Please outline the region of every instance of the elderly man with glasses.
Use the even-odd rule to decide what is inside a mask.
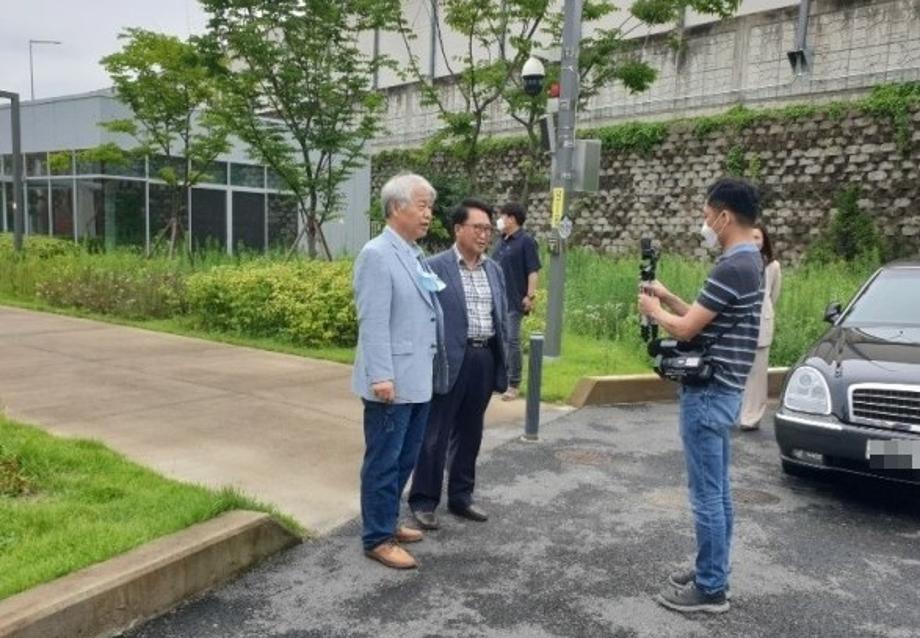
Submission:
[[[441,526],[435,513],[441,499],[445,465],[448,473],[448,509],[457,516],[480,523],[487,520],[487,514],[474,503],[475,467],[482,439],[484,414],[493,392],[504,392],[507,387],[507,359],[508,311],[504,275],[499,265],[484,254],[492,241],[492,206],[475,199],[466,199],[452,212],[451,219],[456,243],[449,249],[431,258],[428,263],[431,269],[447,286],[436,294],[443,310],[448,377],[446,393],[433,395],[428,426],[413,476],[408,504],[422,529],[434,530]]]

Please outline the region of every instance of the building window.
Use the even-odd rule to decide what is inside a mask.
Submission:
[[[289,249],[293,243],[298,233],[297,201],[293,196],[269,193],[268,198],[268,245],[272,248]]]
[[[264,167],[260,166],[233,163],[231,166],[231,184],[234,186],[239,186],[263,189],[265,185]]]
[[[52,180],[51,185],[52,232],[55,236],[65,238],[74,239],[73,188],[71,180]]]
[[[227,162],[211,162],[203,172],[199,180],[200,183],[215,184],[225,185],[227,182]]]
[[[149,187],[150,229],[150,236],[151,246],[168,244],[170,236],[167,226],[173,215],[174,204],[178,204],[179,210],[178,214],[181,232],[186,232],[188,228],[185,200],[184,196],[172,187],[155,183],[151,183]]]
[[[145,247],[146,228],[145,191],[143,182],[109,179],[97,179],[95,180],[78,180],[77,185],[77,235],[80,240],[99,247],[112,248],[118,246],[132,246],[141,248]]]
[[[186,160],[182,158],[159,156],[150,157],[150,178],[163,180],[163,172],[171,168],[176,176],[177,180],[181,181],[184,179],[187,167]]]
[[[27,177],[43,177],[48,175],[47,157],[45,153],[32,153],[24,155],[25,169],[26,167],[25,173]]]
[[[232,193],[233,229],[233,240],[235,249],[262,251],[265,247],[265,195],[261,193],[242,192],[237,191]]]
[[[69,151],[62,151],[49,154],[49,162],[50,174],[53,176],[69,176],[74,174],[73,153]]]
[[[26,184],[26,188],[28,204],[27,203],[28,217],[28,234],[49,234],[49,212],[48,185],[47,181],[39,181]]]
[[[217,248],[226,249],[227,222],[226,207],[226,191],[222,190],[195,188],[192,192],[191,236],[193,249],[197,250]]]

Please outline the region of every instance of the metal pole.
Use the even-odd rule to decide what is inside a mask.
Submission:
[[[542,334],[532,334],[530,341],[526,406],[525,433],[521,440],[531,442],[539,441],[540,402],[544,337]]]
[[[0,98],[10,99],[11,105],[11,129],[13,196],[14,224],[14,247],[17,252],[22,250],[24,226],[23,175],[21,149],[20,101],[18,93],[0,91]]]
[[[796,49],[804,51],[807,43],[807,31],[810,8],[810,0],[800,0],[797,25],[796,30]]]
[[[554,198],[561,188],[562,199],[560,220],[568,217],[574,185],[574,158],[576,113],[579,89],[579,79],[578,64],[583,0],[565,0],[560,77],[561,89],[559,104],[556,152],[552,179]],[[566,247],[565,241],[558,232],[558,219],[554,219],[553,231],[556,248],[550,252],[550,275],[545,356],[560,357],[563,315]]]
[[[30,82],[30,98],[33,102],[35,98],[34,87],[33,54],[33,40],[29,40],[29,60]]]

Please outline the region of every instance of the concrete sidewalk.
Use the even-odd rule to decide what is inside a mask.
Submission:
[[[358,513],[358,475],[363,449],[360,401],[349,393],[351,366],[43,313],[0,307],[0,406],[11,418],[42,426],[55,434],[97,439],[129,457],[168,476],[214,487],[233,485],[257,499],[269,502],[311,529],[324,533]],[[512,436],[512,430],[523,430],[524,401],[504,403],[495,399],[487,416],[486,450]],[[547,421],[568,411],[564,408],[546,407]]]

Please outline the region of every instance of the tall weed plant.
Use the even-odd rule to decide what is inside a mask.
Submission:
[[[615,258],[575,248],[567,254],[565,330],[602,340],[618,342],[637,355],[646,350],[639,335],[639,320],[636,306],[639,276],[639,257]],[[868,258],[847,263],[839,260],[787,269],[784,273],[783,285],[776,313],[776,331],[771,353],[771,365],[791,365],[828,326],[823,321],[824,310],[830,302],[847,302],[876,267],[875,260]],[[692,303],[712,266],[712,262],[665,256],[660,260],[657,275],[662,282],[686,301]],[[545,295],[537,298],[537,312],[525,321],[526,334],[545,328]],[[542,286],[549,285],[544,274]]]

